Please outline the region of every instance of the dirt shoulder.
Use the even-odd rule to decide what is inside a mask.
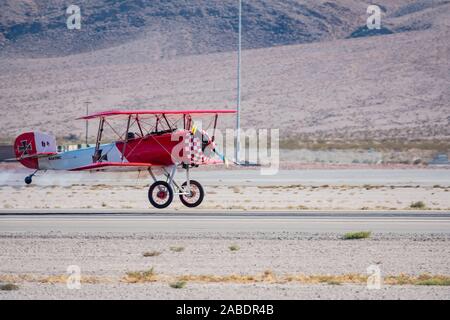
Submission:
[[[450,249],[448,235],[392,234],[374,234],[370,239],[354,240],[342,240],[339,234],[279,233],[254,233],[175,234],[171,233],[133,234],[88,234],[76,233],[20,234],[4,233],[0,235],[0,248],[1,256],[0,281],[14,280],[19,286],[19,291],[0,292],[0,299],[15,298],[129,298],[150,299],[157,298],[174,299],[178,298],[261,299],[305,298],[360,299],[380,298],[393,299],[445,299],[450,297],[450,286],[407,285],[397,281],[395,285],[390,285],[389,276],[401,279],[440,275],[450,275]],[[67,269],[72,264],[80,267],[84,281],[80,290],[70,290],[66,288]],[[367,290],[365,279],[369,265],[378,267],[385,281],[380,290]],[[170,286],[177,281],[185,281],[185,288],[175,289]],[[138,281],[130,281],[140,274],[146,275]]]

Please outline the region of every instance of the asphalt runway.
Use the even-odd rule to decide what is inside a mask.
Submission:
[[[221,213],[205,212],[199,213],[189,212],[185,214],[177,213],[155,214],[133,213],[113,213],[103,212],[97,215],[93,212],[89,214],[79,212],[63,214],[59,212],[52,214],[17,212],[9,214],[2,212],[0,216],[0,232],[35,232],[39,233],[60,232],[66,233],[77,232],[97,233],[114,232],[134,233],[147,232],[182,233],[217,232],[284,232],[337,233],[366,230],[378,233],[450,233],[450,212],[385,212],[381,211],[364,213],[352,212],[245,212]]]

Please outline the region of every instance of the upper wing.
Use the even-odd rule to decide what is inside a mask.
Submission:
[[[204,115],[227,114],[232,114],[236,113],[236,110],[223,109],[221,110],[115,110],[96,113],[86,116],[78,118],[78,120],[87,120],[104,117],[124,117],[132,115],[194,115],[199,116]]]
[[[118,162],[98,162],[89,165],[76,168],[69,170],[72,171],[87,171],[104,170],[116,168],[136,168],[134,169],[142,168],[144,169],[154,166],[150,163],[138,163],[130,162],[126,163]]]

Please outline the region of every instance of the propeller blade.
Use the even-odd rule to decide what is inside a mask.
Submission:
[[[213,149],[213,152],[220,157],[220,158],[224,163],[227,169],[229,166],[229,160],[222,154],[215,149]],[[237,162],[233,161],[232,162],[236,165],[240,165]]]

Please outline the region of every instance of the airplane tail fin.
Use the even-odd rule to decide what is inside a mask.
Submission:
[[[14,145],[14,149],[17,160],[23,165],[28,168],[33,169],[39,169],[39,163],[38,158],[45,156],[50,156],[57,153],[56,141],[55,137],[44,133],[36,132],[29,132],[19,135],[16,139]]]

